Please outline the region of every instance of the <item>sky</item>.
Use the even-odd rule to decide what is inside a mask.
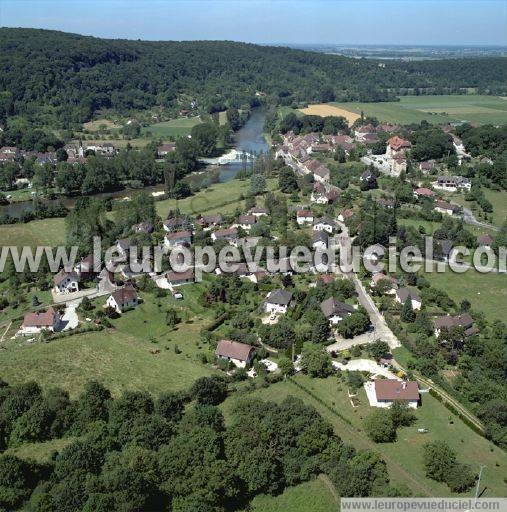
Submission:
[[[101,37],[155,40],[188,40],[223,39],[266,44],[387,44],[410,45],[507,45],[507,0],[0,0],[0,26],[45,28]]]

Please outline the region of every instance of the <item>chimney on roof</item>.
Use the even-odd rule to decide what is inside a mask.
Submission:
[[[406,386],[407,384],[404,380],[402,383],[402,389],[406,389]]]

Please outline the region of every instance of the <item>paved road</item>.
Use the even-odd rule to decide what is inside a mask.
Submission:
[[[385,341],[389,344],[390,349],[392,350],[401,346],[400,342],[390,329],[381,313],[355,273],[346,273],[345,276],[352,280],[360,303],[366,310],[368,314],[374,330],[349,340],[339,340],[336,344],[330,345],[331,350],[339,350],[345,348],[349,348],[355,345],[359,345],[372,342],[378,339]],[[347,244],[350,239],[347,226],[342,222],[337,219],[335,219],[341,230],[339,237],[342,246]],[[340,268],[336,268],[334,272],[341,274]]]

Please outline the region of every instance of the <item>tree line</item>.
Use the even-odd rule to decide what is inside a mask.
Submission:
[[[386,464],[377,453],[369,450],[358,451],[343,442],[314,408],[291,396],[277,404],[245,396],[235,400],[227,425],[219,405],[228,395],[228,383],[223,377],[199,377],[188,391],[162,394],[155,398],[143,391],[126,391],[116,399],[98,382],[88,382],[78,399],[71,400],[67,392],[59,388],[43,390],[35,381],[12,386],[2,381],[0,389],[0,450],[52,439],[67,440],[66,445],[44,462],[35,462],[4,453],[0,456],[0,507],[10,510],[77,512],[164,510],[178,511],[201,510],[211,511],[242,510],[255,495],[263,493],[279,493],[285,488],[308,480],[323,472],[328,474],[339,493],[345,496],[408,495],[410,490],[390,485]]]

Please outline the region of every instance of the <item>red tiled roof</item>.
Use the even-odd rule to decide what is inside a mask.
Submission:
[[[129,302],[137,298],[137,294],[135,290],[132,286],[125,286],[115,291],[111,294],[115,301],[120,307]]]
[[[419,188],[414,191],[415,194],[430,197],[432,197],[436,195],[435,192],[430,189],[426,188]]]
[[[419,392],[417,382],[413,381],[400,381],[393,379],[379,379],[374,381],[375,391],[377,400],[384,400],[388,401],[401,400],[408,400],[412,401],[419,400]]]
[[[51,307],[46,311],[44,312],[32,312],[25,314],[23,322],[23,327],[39,327],[37,328],[51,327],[54,325],[57,315],[56,310]]]
[[[255,349],[250,345],[228,340],[222,339],[218,344],[215,352],[217,356],[226,357],[242,361],[247,361],[251,354]]]
[[[165,235],[166,239],[171,240],[183,238],[191,238],[192,234],[190,231],[179,231],[175,232],[169,233]]]
[[[255,224],[257,220],[255,216],[253,215],[240,215],[239,218],[239,224]]]
[[[194,279],[194,273],[193,269],[189,269],[183,272],[178,272],[172,271],[167,273],[166,275],[167,281],[172,282],[192,280]]]
[[[411,147],[411,143],[409,141],[405,140],[398,136],[393,136],[395,137],[391,137],[388,141],[389,146],[396,151],[401,150],[399,149]]]
[[[231,236],[237,236],[237,229],[235,228],[227,228],[229,229],[218,230],[212,234],[216,235],[215,236],[215,238],[223,238]]]

